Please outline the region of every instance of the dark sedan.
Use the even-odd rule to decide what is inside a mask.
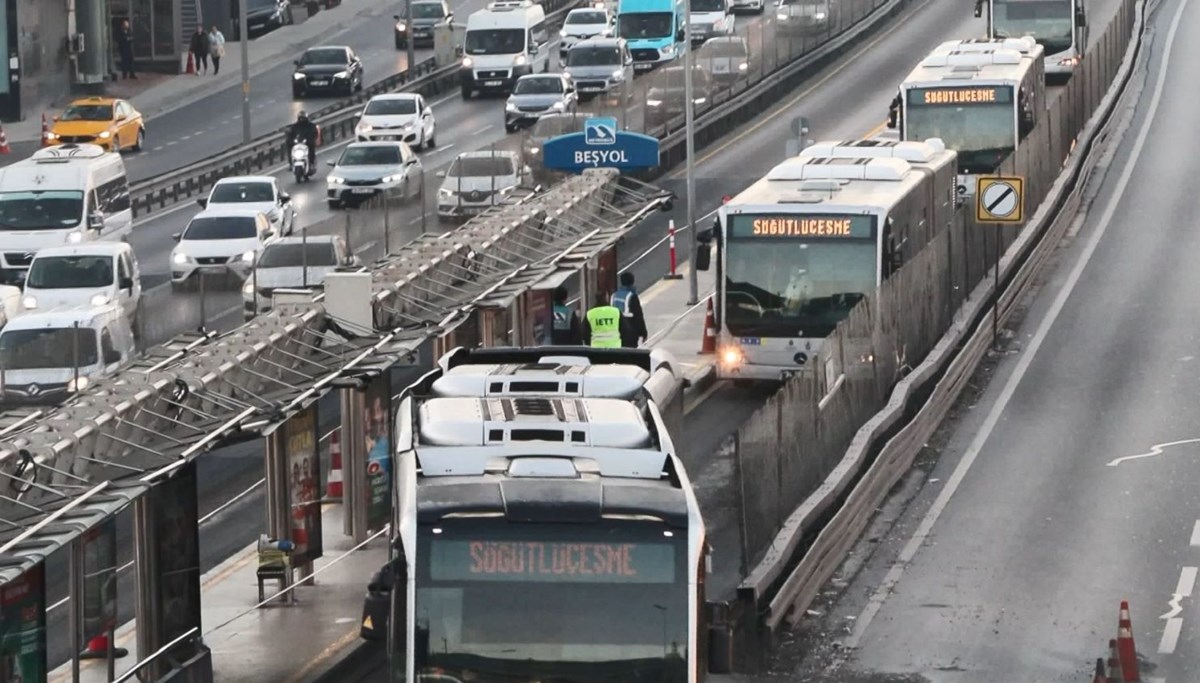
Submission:
[[[247,23],[251,37],[264,34],[271,31],[295,23],[290,3],[286,0],[246,0]],[[240,32],[237,27],[239,9],[237,0],[231,3],[231,16],[235,29],[233,33],[233,40],[240,40]]]
[[[336,94],[349,94],[363,88],[363,69],[361,61],[349,46],[319,46],[307,49],[302,57],[294,62],[295,66],[292,86],[293,98],[301,98],[309,95],[325,93]]]
[[[436,27],[444,25],[451,25],[453,18],[453,13],[445,0],[415,0],[411,3],[412,11],[412,18],[401,15],[395,15],[394,36],[396,49],[406,49],[408,40],[411,34],[414,45],[421,45],[426,44],[432,46],[434,42],[433,34]]]

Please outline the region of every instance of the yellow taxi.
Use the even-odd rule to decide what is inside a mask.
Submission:
[[[66,107],[62,113],[55,117],[49,131],[43,134],[42,146],[70,143],[89,143],[99,145],[110,151],[119,152],[126,149],[141,150],[145,136],[145,126],[143,116],[126,100],[103,97],[88,97],[76,100]]]

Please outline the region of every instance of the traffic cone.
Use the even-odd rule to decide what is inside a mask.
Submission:
[[[42,138],[46,139],[47,135],[50,131],[50,130],[46,114],[43,112],[41,119],[41,126]]]
[[[80,655],[80,659],[107,659],[108,655],[109,643],[107,634],[102,634],[89,640],[86,648]],[[121,647],[113,647],[113,658],[120,658],[128,655],[128,650]]]
[[[341,500],[343,496],[342,454],[340,444],[340,430],[333,432],[330,438],[330,445],[329,449],[330,459],[330,470],[327,483],[327,498]]]
[[[716,352],[716,337],[717,333],[712,298],[709,298],[704,323],[704,327],[702,343],[701,354],[712,354]]]
[[[1136,651],[1132,630],[1131,620],[1128,602],[1123,600],[1120,606],[1117,643],[1124,683],[1133,683],[1140,680]]]
[[[1095,667],[1095,671],[1093,679],[1093,683],[1109,683],[1109,679],[1105,670],[1105,663],[1103,658],[1097,658]]]
[[[197,74],[196,67],[194,59],[194,55],[190,50],[187,54],[186,70],[185,71],[186,74]]]
[[[7,154],[11,152],[11,149],[5,132],[2,125],[0,125],[0,154]]]
[[[1118,649],[1117,641],[1114,639],[1110,639],[1109,644],[1110,654],[1108,660],[1108,680],[1112,683],[1121,683],[1123,680],[1123,674]]]

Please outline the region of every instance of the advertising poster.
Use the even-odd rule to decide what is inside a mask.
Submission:
[[[162,630],[160,643],[165,644],[201,625],[200,568],[199,564],[196,465],[192,463],[182,467],[176,475],[154,488],[154,501],[157,562],[160,574],[159,602],[162,610],[161,616]]]
[[[7,683],[44,683],[47,679],[47,673],[44,588],[44,567],[40,563],[25,572],[21,577],[0,586],[0,681]]]
[[[390,388],[390,378],[386,373],[371,382],[360,394],[364,402],[365,446],[367,474],[366,478],[368,499],[367,524],[369,530],[376,531],[383,528],[391,519],[391,488],[392,454]]]
[[[320,498],[318,492],[320,477],[320,467],[317,448],[317,421],[315,404],[294,415],[282,426],[288,467],[292,520],[293,563],[297,566],[310,563],[323,555]]]
[[[110,518],[85,533],[82,538],[84,565],[84,608],[83,612],[85,641],[100,635],[116,627],[117,605],[117,561],[116,518]]]

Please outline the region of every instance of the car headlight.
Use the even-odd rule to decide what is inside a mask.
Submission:
[[[348,71],[341,71],[334,74],[334,78],[339,79],[344,79],[349,77]]]
[[[412,130],[414,127],[414,122],[410,122],[403,125],[403,129],[406,130]]]
[[[45,138],[48,140],[57,140],[60,136],[53,132],[47,131],[45,134]]]
[[[622,80],[624,76],[624,70],[620,69],[612,71],[611,78],[615,80]]]
[[[536,155],[540,153],[540,149],[536,147],[533,147],[528,150],[530,155]]]
[[[403,179],[403,174],[394,174],[392,175],[384,176],[380,182],[385,184],[390,183],[397,182]]]
[[[818,12],[813,15],[815,20],[820,21],[825,19],[827,15],[823,12]]]
[[[740,348],[735,346],[730,346],[723,349],[720,354],[720,358],[722,363],[727,366],[734,367],[741,365],[745,360],[744,354]]]
[[[24,308],[28,310],[32,310],[37,308],[38,304],[36,297],[32,296],[25,296],[22,302]]]
[[[341,177],[331,175],[327,177],[327,183],[331,185],[341,185],[345,183],[345,179]]]
[[[405,23],[401,21],[402,22],[396,22],[395,27],[396,31],[402,32],[406,31],[406,27]]]
[[[524,65],[527,61],[527,57],[523,54],[519,54],[514,57],[513,63],[516,65]]]
[[[104,293],[96,293],[90,299],[90,305],[94,307],[104,306],[109,303],[110,300],[108,295]]]
[[[361,132],[370,132],[374,128],[368,123],[364,122],[360,122],[355,129]]]
[[[81,376],[77,378],[73,378],[68,382],[67,389],[68,393],[74,393],[86,389],[90,382],[88,377],[84,376]]]
[[[1064,58],[1059,60],[1058,64],[1061,66],[1074,66],[1078,64],[1080,59],[1076,56]]]
[[[250,250],[242,253],[241,260],[245,263],[251,263],[255,260],[256,254],[255,250]]]
[[[739,64],[738,69],[740,71],[746,71],[748,68],[748,64],[744,62]]]
[[[305,73],[299,72],[295,72],[293,75],[294,80],[304,80],[306,77]]]
[[[249,295],[253,294],[254,288],[254,279],[247,279],[243,285],[242,290],[243,293]]]
[[[184,253],[180,252],[175,252],[172,257],[172,263],[180,265],[186,264],[190,261],[190,257]]]
[[[470,68],[473,64],[473,59],[470,57],[464,57],[462,61],[462,67],[466,68]]]
[[[562,101],[557,101],[551,105],[551,110],[562,111],[566,108],[566,103]]]
[[[102,139],[107,139],[112,136],[111,135],[110,131],[103,131],[99,133],[98,137]]]
[[[694,98],[693,102],[696,105],[704,104],[706,102],[706,98],[704,97],[700,97],[698,98]]]
[[[662,105],[662,101],[657,99],[647,99],[646,102],[647,106],[652,107],[658,107]]]
[[[560,39],[565,39],[567,36],[565,30],[560,30],[559,33]]]
[[[505,105],[506,111],[511,112],[518,112],[519,110],[516,104],[512,101],[508,101]]]
[[[438,191],[439,198],[449,199],[453,199],[455,195],[454,191],[449,189],[444,188],[440,188]]]
[[[675,46],[672,44],[661,48],[661,53],[664,55],[669,55],[674,54]]]
[[[66,243],[79,243],[83,241],[83,231],[70,231],[66,236]]]

